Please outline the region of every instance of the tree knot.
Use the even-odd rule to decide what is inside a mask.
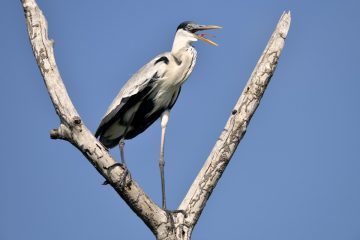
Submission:
[[[81,123],[82,122],[80,117],[78,116],[74,116],[72,120],[75,125],[80,125]]]

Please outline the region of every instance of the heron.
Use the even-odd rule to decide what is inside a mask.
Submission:
[[[222,27],[213,25],[203,25],[197,24],[191,21],[184,21],[177,28],[171,51],[160,54],[154,58],[134,74],[125,84],[109,106],[96,131],[95,135],[106,148],[112,148],[119,145],[120,150],[121,164],[127,170],[124,154],[124,145],[126,139],[131,139],[143,132],[159,118],[161,123],[160,157],[159,164],[161,181],[162,201],[162,208],[166,210],[166,202],[164,168],[165,163],[164,156],[165,133],[169,119],[170,111],[176,102],[181,90],[182,84],[187,80],[194,68],[197,56],[197,52],[191,43],[201,40],[217,47],[215,42],[205,37],[205,34],[197,34],[198,31],[223,28]]]

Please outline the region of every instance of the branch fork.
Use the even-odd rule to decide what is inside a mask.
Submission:
[[[60,119],[60,126],[50,131],[50,138],[55,139],[60,139],[68,141],[81,151],[89,161],[128,205],[143,221],[159,240],[182,240],[191,239],[191,233],[198,220],[207,201],[245,133],[248,125],[259,103],[274,72],[290,26],[291,18],[290,12],[284,12],[279,21],[267,45],[236,104],[232,111],[223,131],[216,142],[214,147],[203,166],[177,210],[171,212],[161,209],[154,201],[149,198],[136,181],[126,174],[128,170],[116,162],[110,155],[108,151],[93,135],[84,124],[72,103],[68,95],[56,64],[53,49],[54,41],[48,38],[48,24],[43,14],[35,0],[21,0],[23,7],[27,24],[29,37],[34,54],[45,84],[56,112]],[[125,184],[118,184],[125,175]]]

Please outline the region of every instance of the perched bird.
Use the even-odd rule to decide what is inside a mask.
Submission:
[[[161,132],[160,159],[159,163],[161,179],[162,199],[162,207],[166,210],[165,184],[164,173],[164,143],[166,127],[169,119],[169,114],[179,95],[182,85],[187,79],[193,70],[196,62],[197,52],[192,45],[194,41],[201,40],[216,46],[217,44],[203,36],[206,34],[195,34],[200,30],[217,29],[222,27],[211,25],[201,25],[188,21],[180,24],[177,29],[171,52],[166,52],[159,55],[145,65],[129,79],[112,102],[104,116],[95,134],[103,145],[108,148],[113,148],[119,144],[122,164],[126,167],[124,156],[124,140],[133,138],[144,131],[161,116]]]

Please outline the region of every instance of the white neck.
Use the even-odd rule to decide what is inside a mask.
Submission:
[[[191,47],[191,43],[198,40],[193,35],[193,34],[188,32],[181,29],[180,29],[176,32],[175,36],[171,52],[173,53],[177,53],[180,49]]]

